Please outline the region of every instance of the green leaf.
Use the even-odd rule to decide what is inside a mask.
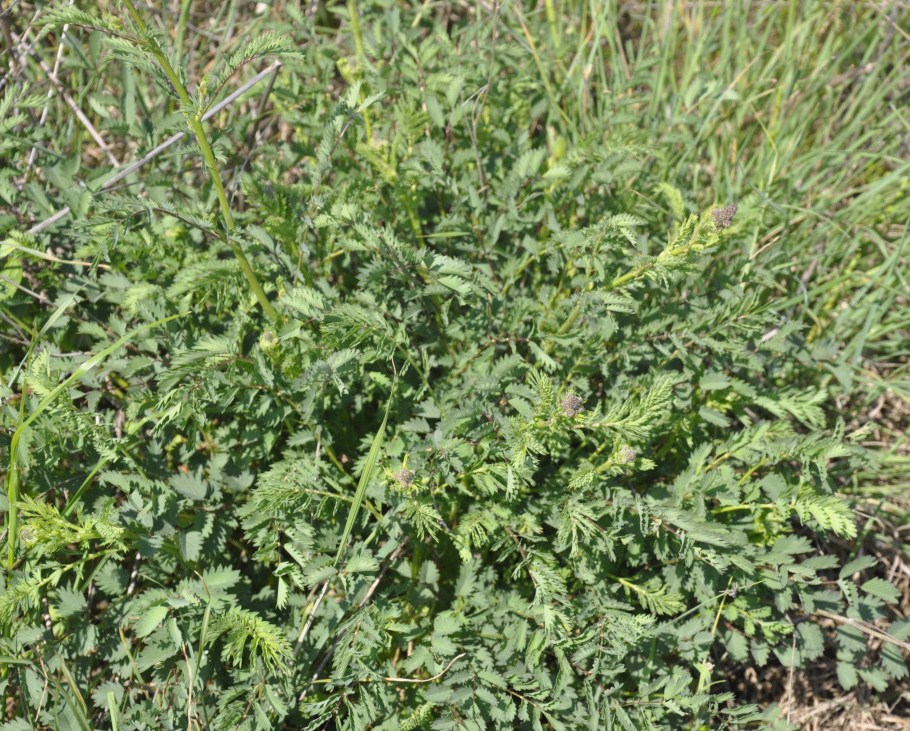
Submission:
[[[886,642],[882,645],[881,652],[882,666],[892,678],[900,680],[908,676],[907,660],[903,656],[901,649],[891,642]]]
[[[7,256],[0,250],[0,288],[0,303],[13,297],[16,293],[23,276],[23,271],[21,263],[18,258]]]
[[[888,676],[884,670],[876,668],[860,668],[858,671],[861,678],[878,692],[881,693],[888,689]]]
[[[369,554],[363,553],[358,553],[350,558],[345,565],[345,571],[349,573],[371,573],[378,570],[379,564],[375,557]]]
[[[738,662],[745,661],[748,657],[749,649],[747,640],[745,636],[737,632],[730,632],[727,639],[726,648],[732,658]]]
[[[881,599],[888,603],[896,603],[900,598],[901,594],[900,590],[889,581],[879,578],[873,578],[862,584],[862,590],[866,593]]]
[[[836,671],[838,680],[841,686],[845,690],[850,690],[855,687],[859,680],[857,671],[853,664],[848,662],[838,662],[836,666]]]
[[[878,564],[878,560],[872,556],[859,556],[843,566],[839,574],[840,579],[847,579],[856,573],[861,572]]]
[[[169,611],[168,607],[163,605],[155,605],[148,608],[140,619],[134,623],[134,630],[137,637],[143,638],[150,634],[162,624]]]
[[[55,608],[57,615],[62,618],[69,617],[75,615],[82,614],[88,606],[87,598],[80,592],[60,587],[57,591],[57,600]]]
[[[0,731],[33,731],[34,727],[26,720],[20,718],[18,719],[14,719],[0,724]]]
[[[699,381],[699,387],[705,391],[725,390],[730,384],[728,377],[721,373],[712,372],[704,375]]]

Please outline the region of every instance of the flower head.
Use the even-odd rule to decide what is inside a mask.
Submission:
[[[573,417],[578,415],[584,410],[583,399],[572,391],[563,397],[560,403],[564,416]]]
[[[410,487],[414,482],[416,475],[416,471],[407,468],[403,468],[396,471],[393,476],[402,488]]]
[[[737,211],[737,207],[734,203],[712,211],[712,217],[716,229],[721,230],[725,229],[731,226],[735,215]]]

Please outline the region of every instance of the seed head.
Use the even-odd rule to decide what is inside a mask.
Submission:
[[[394,477],[402,488],[410,487],[414,482],[416,475],[414,470],[404,468],[397,471],[392,475]]]
[[[563,397],[560,404],[563,414],[568,417],[574,417],[579,415],[584,410],[583,399],[578,395],[572,392],[570,392]]]
[[[737,207],[734,203],[714,210],[712,212],[713,221],[716,229],[721,230],[725,229],[731,226],[735,215],[737,211]]]

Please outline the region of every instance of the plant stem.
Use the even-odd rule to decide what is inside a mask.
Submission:
[[[546,0],[545,5],[547,19],[551,34],[554,50],[558,53],[560,49],[560,37],[557,25],[556,9],[553,0]]]
[[[362,35],[359,20],[359,12],[356,0],[348,0],[347,4],[348,8],[357,57],[357,67],[358,77],[362,78],[363,72],[365,65],[365,56],[362,39]],[[366,141],[368,145],[372,144],[373,137],[369,111],[365,109],[363,115],[366,137]]]
[[[208,170],[214,186],[219,203],[226,232],[226,240],[239,264],[250,288],[266,315],[274,321],[280,320],[279,314],[269,300],[258,280],[254,271],[240,245],[230,239],[234,224],[229,202],[211,146],[198,113],[194,112],[187,115],[188,124],[197,141],[204,163]],[[189,93],[163,51],[154,44],[148,44],[147,48],[155,58],[167,78],[173,87],[181,103],[189,110],[193,105]],[[132,0],[124,0],[131,17],[140,31],[145,34],[148,28],[138,12]]]
[[[179,64],[183,54],[183,46],[186,28],[188,23],[191,6],[191,0],[182,0],[180,13],[177,26],[174,45],[175,49],[176,59]]]

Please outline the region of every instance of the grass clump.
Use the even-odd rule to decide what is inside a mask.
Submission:
[[[841,692],[894,702],[907,675],[903,588],[888,580],[888,515],[902,515],[900,408],[879,426],[865,417],[882,394],[907,395],[901,223],[908,219],[907,164],[901,154],[900,14],[873,7],[753,3],[739,11],[709,3],[489,5],[351,2],[209,12],[185,2],[175,16],[128,3],[124,15],[59,8],[7,24],[13,50],[33,40],[36,56],[18,50],[9,78],[45,80],[43,56],[59,47],[61,88],[89,109],[79,122],[59,99],[4,89],[16,136],[5,142],[2,315],[9,328],[0,362],[7,454],[0,688],[7,698],[3,728],[632,728],[789,728],[793,716],[748,686],[748,676],[828,664]],[[217,107],[249,66],[290,49],[248,96]],[[131,159],[189,129],[111,190],[105,159]],[[885,450],[869,442],[891,428]]]

